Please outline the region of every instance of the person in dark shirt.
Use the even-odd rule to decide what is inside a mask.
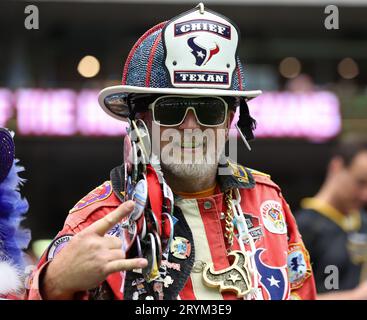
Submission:
[[[350,138],[339,143],[329,163],[325,180],[320,190],[314,197],[302,199],[301,209],[295,216],[305,244],[309,251],[316,282],[319,299],[367,299],[367,214],[364,208],[367,203],[367,142],[360,139]]]

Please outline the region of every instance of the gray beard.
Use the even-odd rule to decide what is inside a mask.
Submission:
[[[151,163],[155,170],[167,172],[176,177],[181,178],[186,180],[188,178],[201,180],[209,175],[216,173],[218,167],[218,163],[214,163],[209,164],[205,163],[192,163],[188,164],[182,163],[179,164],[175,163],[166,163],[163,161],[159,161],[159,157],[152,153],[151,159]]]
[[[168,164],[161,163],[162,169],[172,174],[173,176],[184,179],[188,179],[188,178],[201,180],[211,175],[215,174],[217,170],[218,164],[194,164],[196,163],[190,164],[176,164],[172,163]]]

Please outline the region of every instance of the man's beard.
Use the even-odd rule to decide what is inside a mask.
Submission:
[[[190,130],[187,136],[182,137],[181,133],[171,128],[170,131],[165,131],[166,136],[164,141],[171,141],[161,149],[159,148],[162,137],[158,132],[156,136],[152,136],[152,153],[151,164],[159,164],[163,172],[165,172],[175,177],[183,179],[196,179],[200,180],[216,174],[219,162],[224,153],[225,145],[226,141],[225,136],[225,130],[220,138],[216,137],[216,132],[206,131],[202,131],[198,129]],[[181,148],[184,142],[187,143],[197,144],[199,149],[193,152],[188,152]],[[174,137],[170,140],[166,137]],[[160,153],[160,157],[156,156]]]
[[[198,158],[194,158],[193,161],[185,161],[182,156],[181,161],[165,161],[161,157],[160,165],[164,172],[167,172],[174,176],[178,178],[186,179],[188,178],[201,180],[216,173],[217,169],[218,169],[219,157],[215,151],[214,152],[210,152],[207,155],[206,152]],[[217,147],[220,148],[220,155],[223,155],[225,145],[223,145]]]
[[[190,177],[193,179],[201,179],[213,174],[213,173],[217,171],[218,163],[213,164],[213,163],[208,164],[204,163],[200,163],[184,164],[186,163],[179,164],[171,163],[165,164],[163,161],[161,164],[163,171],[166,171],[170,173],[174,176],[181,178],[186,179]]]

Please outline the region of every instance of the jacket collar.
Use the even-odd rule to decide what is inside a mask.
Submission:
[[[226,192],[230,189],[236,188],[243,189],[251,189],[255,187],[256,183],[254,177],[249,169],[228,159],[226,165],[219,165],[217,172],[217,180],[219,185],[222,192]],[[114,192],[118,198],[122,201],[124,200],[124,174],[123,165],[111,170],[110,177]]]

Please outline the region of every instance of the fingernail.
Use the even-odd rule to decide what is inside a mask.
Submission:
[[[148,262],[147,259],[140,259],[139,262],[140,267],[144,267],[147,266]]]

